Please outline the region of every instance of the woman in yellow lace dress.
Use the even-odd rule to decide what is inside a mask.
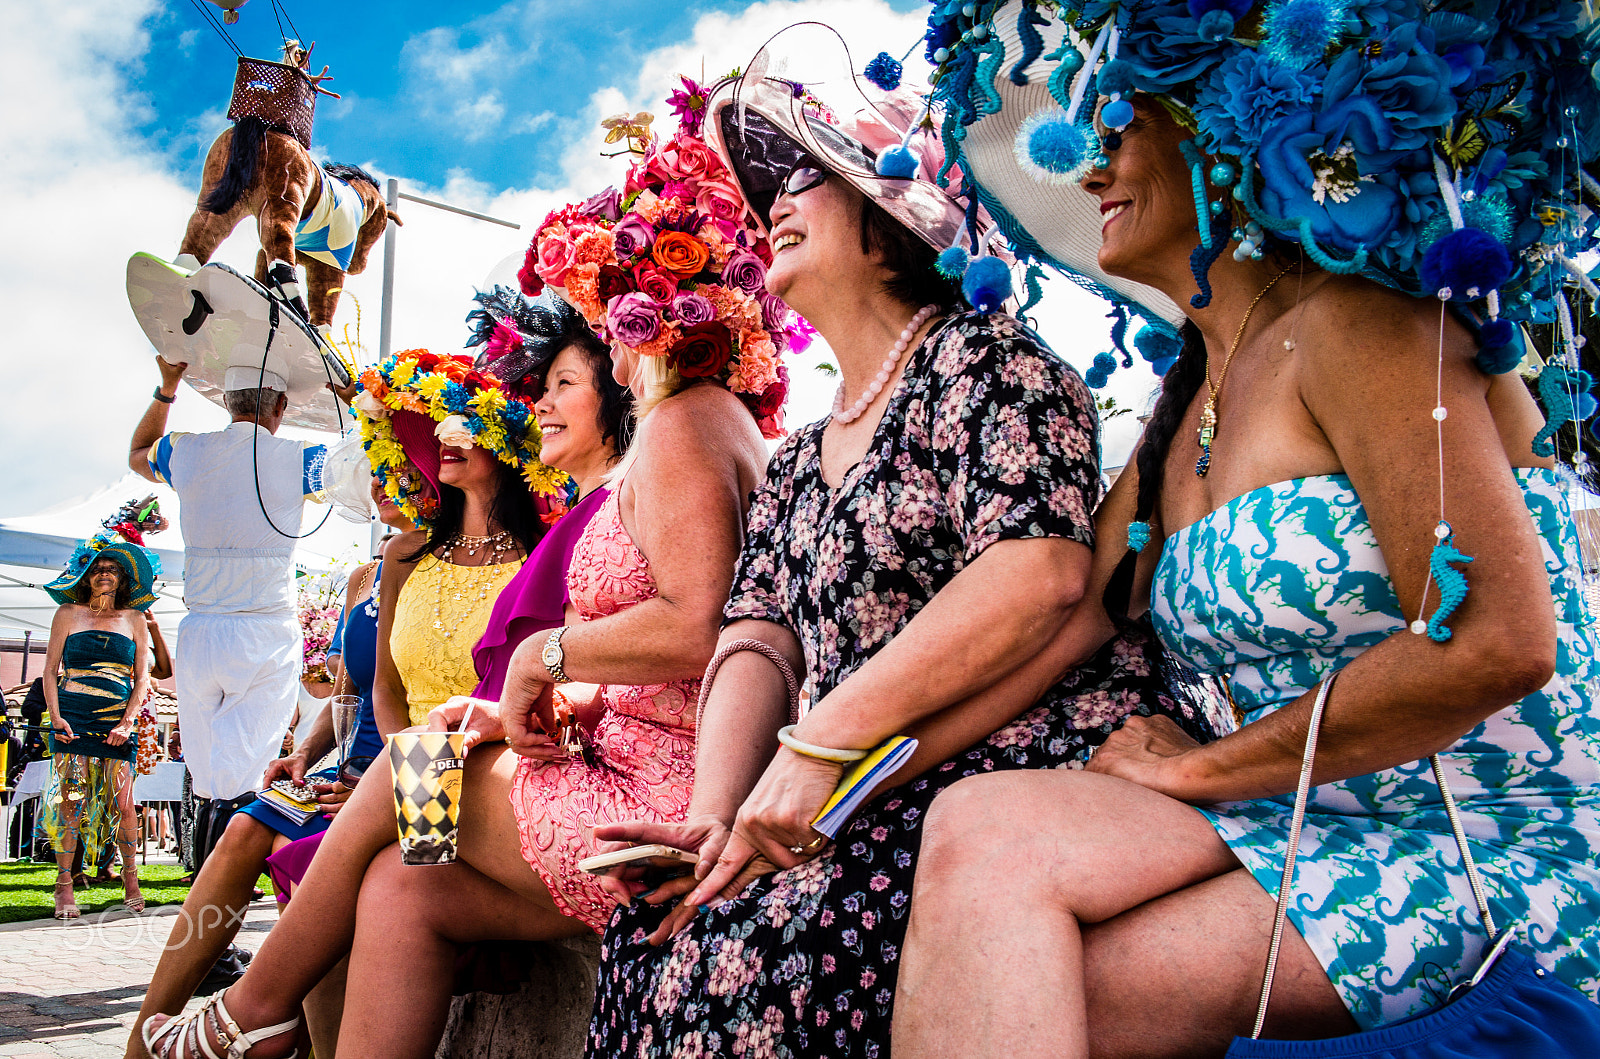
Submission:
[[[529,490],[554,491],[559,476],[537,460],[537,430],[515,439],[508,427],[527,422],[527,407],[471,368],[470,359],[409,350],[362,379],[367,391],[357,404],[374,469],[388,492],[422,527],[391,543],[381,577],[377,660],[373,696],[375,718],[382,735],[425,722],[430,709],[477,686],[472,649],[483,632],[496,598],[546,530]]]

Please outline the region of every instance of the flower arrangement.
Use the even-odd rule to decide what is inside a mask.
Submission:
[[[783,435],[782,412],[788,390],[788,373],[779,360],[781,350],[804,350],[814,332],[764,285],[771,254],[767,241],[751,226],[738,184],[699,134],[708,92],[686,77],[669,102],[681,120],[675,135],[664,141],[654,137],[640,144],[621,191],[611,187],[583,202],[553,211],[538,228],[518,280],[530,298],[550,287],[579,310],[603,340],[649,357],[663,357],[684,378],[718,378],[747,404],[767,439]]]
[[[541,493],[559,493],[567,480],[564,474],[539,462],[540,431],[525,401],[508,396],[497,378],[475,369],[465,356],[435,354],[423,349],[402,350],[361,374],[361,388],[352,405],[362,428],[364,449],[384,490],[410,519],[424,523],[436,514],[437,502],[396,436],[391,414],[405,410],[430,417],[436,423],[435,434],[442,445],[466,448],[475,444],[495,454],[503,463],[519,468],[531,489]]]
[[[327,668],[328,652],[342,609],[341,604],[346,578],[336,571],[315,575],[301,575],[297,593],[297,609],[303,644],[302,680],[309,683],[328,683],[331,678]]]

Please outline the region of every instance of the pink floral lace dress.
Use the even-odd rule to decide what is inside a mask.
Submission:
[[[595,763],[592,767],[575,758],[558,764],[521,760],[511,788],[511,803],[519,825],[523,856],[542,878],[560,911],[601,932],[616,904],[576,863],[596,852],[591,829],[598,824],[637,819],[680,821],[687,813],[693,780],[695,749],[694,716],[700,685],[698,679],[637,686],[603,685],[601,691],[605,709],[592,734]],[[617,489],[605,500],[574,549],[566,577],[571,602],[584,621],[609,616],[658,595],[648,563],[621,522]]]

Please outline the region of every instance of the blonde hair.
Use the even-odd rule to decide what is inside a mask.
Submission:
[[[629,446],[603,479],[607,487],[613,487],[622,480],[637,460],[639,452],[639,442],[644,433],[644,424],[650,413],[663,402],[683,390],[686,381],[664,356],[648,356],[640,354],[628,387],[635,396],[635,424]]]

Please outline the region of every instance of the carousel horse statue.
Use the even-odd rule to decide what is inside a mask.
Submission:
[[[202,188],[174,263],[194,269],[207,262],[220,244],[247,215],[256,218],[261,249],[257,257],[256,280],[322,332],[329,331],[345,275],[364,272],[370,250],[391,221],[402,222],[387,206],[376,179],[357,166],[328,163],[318,166],[308,153],[309,123],[303,139],[261,116],[242,116],[212,143],[204,164]],[[329,76],[309,74],[310,49],[301,47],[298,41],[285,40],[283,64],[300,70],[314,91],[339,98],[319,84]],[[310,305],[301,297],[295,265],[305,264]]]

